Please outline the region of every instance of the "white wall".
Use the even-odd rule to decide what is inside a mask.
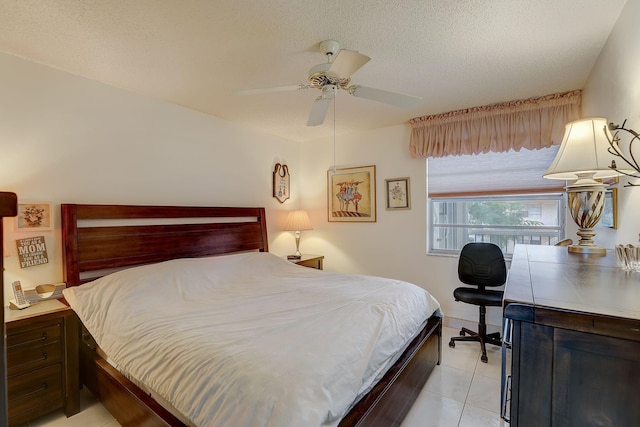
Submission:
[[[605,117],[610,122],[621,124],[627,118],[626,126],[640,133],[640,43],[638,43],[638,25],[637,18],[640,14],[640,0],[628,0],[608,40],[591,73],[583,94],[583,112],[585,117]],[[640,187],[631,187],[625,188],[621,185],[629,181],[627,177],[621,177],[618,192],[618,230],[599,230],[596,239],[603,246],[602,240],[606,239],[607,246],[611,247],[617,243],[628,244],[638,244],[640,229]],[[636,159],[640,159],[640,141],[635,143],[634,151]],[[639,185],[640,179],[630,180]]]
[[[454,302],[452,293],[457,284],[457,258],[426,255],[426,161],[410,158],[408,146],[410,128],[407,124],[348,136],[341,136],[336,139],[336,166],[340,168],[371,165],[376,165],[377,209],[377,223],[356,223],[328,222],[327,203],[327,171],[333,167],[333,138],[306,143],[303,147],[300,166],[301,170],[302,206],[308,211],[315,230],[303,233],[301,245],[304,252],[325,254],[325,270],[384,276],[405,280],[416,284],[428,290],[439,300],[446,315],[477,322],[477,307]],[[411,210],[385,211],[384,185],[387,178],[410,177]],[[500,324],[500,311],[489,309],[489,314],[496,324]]]
[[[298,143],[250,131],[216,118],[177,106],[150,99],[81,78],[15,57],[0,53],[0,190],[16,192],[20,202],[52,202],[56,216],[54,231],[32,232],[14,232],[13,219],[5,218],[5,246],[11,256],[5,259],[5,306],[12,293],[9,285],[14,280],[20,280],[26,289],[38,284],[63,281],[59,209],[60,203],[162,204],[224,206],[266,206],[271,252],[284,255],[294,245],[292,234],[279,231],[286,209],[297,208],[300,200],[297,176],[300,148]],[[48,264],[20,269],[14,240],[44,234],[50,259]],[[276,162],[287,163],[292,173],[292,198],[282,205],[272,197],[272,172]]]

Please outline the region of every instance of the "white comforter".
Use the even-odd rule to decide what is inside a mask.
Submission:
[[[361,393],[366,392],[396,357],[398,352],[420,329],[426,319],[439,309],[439,303],[423,289],[405,282],[374,277],[336,274],[298,266],[269,253],[248,253],[207,258],[175,260],[118,272],[78,287],[65,289],[64,295],[99,345],[117,365],[168,401],[196,426],[267,427],[336,425]]]

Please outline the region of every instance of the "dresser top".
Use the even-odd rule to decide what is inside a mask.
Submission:
[[[515,303],[533,307],[535,309],[549,309],[601,315],[610,317],[640,320],[640,273],[626,272],[616,266],[616,259],[613,251],[607,251],[606,257],[571,253],[564,247],[524,245],[517,245],[512,260],[503,300],[503,306]]]

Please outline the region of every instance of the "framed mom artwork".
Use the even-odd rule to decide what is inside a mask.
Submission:
[[[376,222],[376,185],[375,165],[358,167],[337,169],[329,169],[328,174],[328,222]]]

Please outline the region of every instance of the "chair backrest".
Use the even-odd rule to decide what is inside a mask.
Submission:
[[[458,267],[458,274],[460,281],[466,284],[477,286],[482,289],[486,286],[501,286],[506,282],[507,274],[506,266],[503,254],[501,250],[497,245],[490,243],[468,243],[463,248],[460,255]]]

